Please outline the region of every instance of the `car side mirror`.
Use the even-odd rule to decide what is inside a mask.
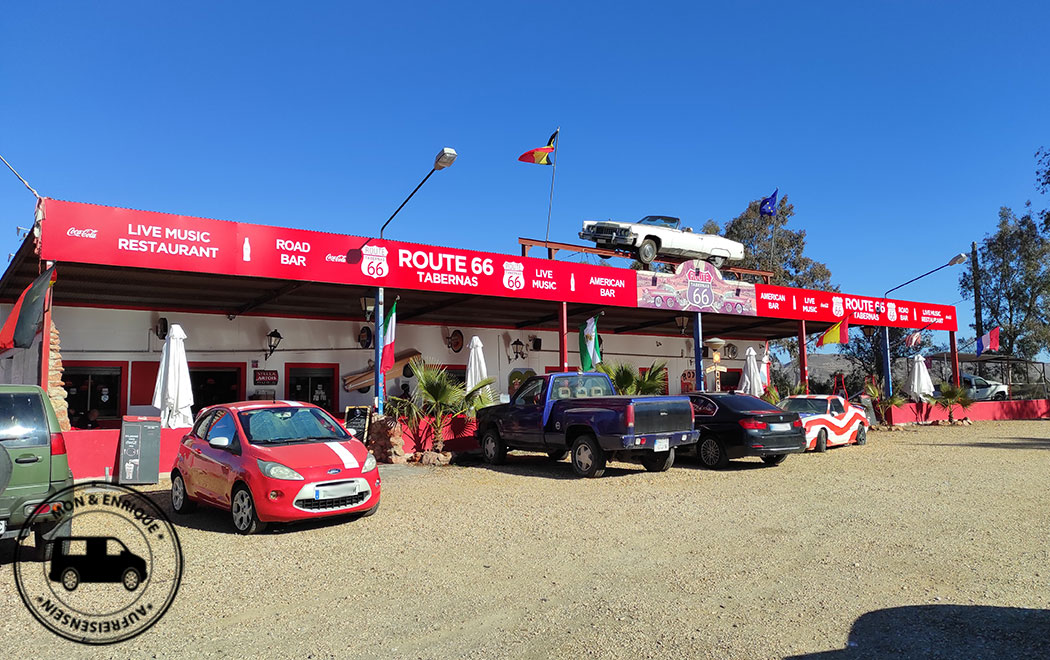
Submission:
[[[220,449],[229,449],[231,445],[231,439],[227,437],[217,436],[209,439],[209,446]]]

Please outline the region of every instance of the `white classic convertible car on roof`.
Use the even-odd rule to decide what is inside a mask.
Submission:
[[[680,219],[666,216],[647,216],[635,223],[611,221],[585,222],[579,235],[581,239],[592,241],[600,248],[632,252],[643,264],[649,264],[660,255],[709,261],[719,268],[727,261],[741,260],[745,256],[742,244],[717,235],[692,233],[691,228],[680,229]]]

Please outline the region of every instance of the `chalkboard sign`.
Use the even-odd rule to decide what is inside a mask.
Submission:
[[[365,443],[367,440],[371,417],[371,406],[347,406],[345,410],[345,425],[348,430],[352,430],[358,440]]]
[[[158,484],[160,441],[160,419],[155,417],[124,416],[122,422],[116,478],[117,483],[126,484]]]

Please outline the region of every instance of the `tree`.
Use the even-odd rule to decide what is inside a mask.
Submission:
[[[839,345],[839,352],[849,363],[853,370],[854,380],[858,378],[862,380],[869,376],[875,376],[884,381],[886,376],[883,372],[882,354],[883,334],[881,327],[869,337],[865,336],[861,328],[853,327],[850,331],[848,344]],[[907,358],[918,352],[944,350],[944,347],[934,344],[932,331],[927,330],[922,331],[922,338],[918,347],[910,348],[905,344],[905,340],[914,330],[902,328],[889,327],[891,362],[899,358]],[[893,389],[898,389],[900,384],[895,381]]]
[[[1050,150],[1042,146],[1035,155],[1037,161],[1036,184],[1037,189],[1043,194],[1050,193]]]
[[[839,289],[831,284],[831,273],[826,264],[811,259],[804,254],[805,250],[806,233],[805,229],[793,230],[787,228],[788,222],[794,215],[794,208],[785,194],[779,201],[776,215],[772,217],[761,216],[759,212],[760,200],[751,201],[743,212],[719,230],[719,225],[710,219],[704,224],[703,232],[719,234],[744,245],[744,259],[734,264],[744,268],[769,271],[773,273],[771,282],[778,285],[834,291]]]
[[[1050,314],[1047,309],[1050,299],[1050,227],[1035,221],[1031,211],[1031,204],[1027,202],[1024,215],[1018,216],[1008,207],[1001,207],[996,231],[983,239],[978,248],[981,272],[979,278],[984,328],[1000,326],[1001,353],[1032,360],[1040,351],[1050,348]],[[960,293],[971,296],[973,289],[972,264],[968,261],[959,281]]]
[[[794,215],[794,208],[786,196],[780,197],[775,217],[760,216],[759,208],[762,200],[752,200],[741,214],[721,227],[714,220],[708,220],[703,227],[704,233],[719,234],[744,245],[744,259],[731,265],[756,270],[772,271],[771,284],[832,291],[838,291],[838,287],[831,284],[831,272],[827,265],[805,256],[806,230],[789,230],[786,225]],[[791,359],[796,359],[798,355],[797,340],[779,340],[772,343],[774,348],[786,352]]]

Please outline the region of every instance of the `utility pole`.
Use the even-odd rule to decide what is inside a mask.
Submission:
[[[972,275],[974,295],[975,321],[975,327],[978,337],[984,336],[983,325],[983,316],[979,281],[980,275],[976,242],[971,242],[971,259]],[[981,376],[981,366],[979,362],[975,363],[976,371],[976,375]]]

